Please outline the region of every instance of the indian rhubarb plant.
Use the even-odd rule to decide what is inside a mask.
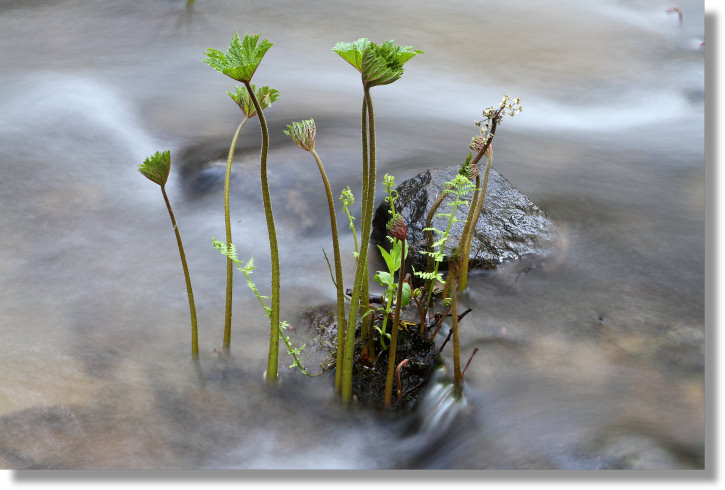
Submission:
[[[316,133],[316,126],[313,119],[290,123],[283,132],[290,137],[301,148],[311,153],[315,160],[323,182],[328,205],[335,267],[335,284],[337,292],[337,323],[338,327],[337,340],[337,365],[341,365],[344,348],[343,326],[345,322],[345,300],[341,256],[339,245],[336,215],[333,198],[328,178],[320,158],[315,149]],[[335,388],[339,389],[341,381],[341,371],[336,369]]]
[[[170,217],[171,222],[176,238],[186,284],[191,321],[191,342],[192,358],[198,359],[199,354],[197,320],[193,292],[188,268],[182,241],[172,208],[166,192],[165,187],[170,171],[171,160],[170,159],[170,151],[164,151],[163,153],[157,152],[153,155],[145,159],[143,163],[139,165],[138,169],[140,173],[153,182],[159,185]]]
[[[355,336],[361,297],[367,305],[368,291],[367,256],[372,224],[376,175],[376,156],[375,119],[370,90],[374,86],[391,84],[404,74],[403,64],[421,52],[408,46],[399,46],[390,41],[378,45],[363,37],[352,43],[338,42],[333,48],[342,58],[360,72],[363,89],[363,98],[361,123],[362,145],[362,189],[361,234],[360,248],[351,298],[351,304],[345,334],[345,346],[342,366],[338,365],[337,369],[342,368],[341,398],[344,403],[349,403],[352,399],[352,368]],[[362,327],[363,338],[367,335],[368,324],[364,321]]]
[[[236,32],[226,53],[213,49],[207,49],[204,61],[218,71],[244,84],[259,121],[262,135],[262,143],[260,159],[260,173],[263,201],[270,245],[271,264],[272,274],[270,317],[270,342],[267,371],[267,383],[275,384],[277,379],[280,319],[280,282],[279,255],[267,174],[267,158],[269,143],[268,131],[262,105],[258,99],[254,89],[251,84],[251,80],[263,58],[265,54],[273,44],[265,39],[259,40],[260,34],[251,35],[247,33],[242,40]],[[229,270],[229,262],[226,269]]]

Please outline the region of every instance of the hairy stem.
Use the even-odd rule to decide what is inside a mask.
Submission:
[[[270,341],[266,379],[268,384],[276,385],[277,379],[279,340],[280,296],[280,283],[279,254],[268,183],[267,174],[267,156],[269,144],[269,134],[263,112],[251,86],[250,82],[244,81],[245,85],[255,108],[260,124],[262,135],[262,146],[260,160],[260,176],[263,200],[270,244],[271,266],[271,286]]]
[[[367,220],[367,213],[369,209],[372,209],[372,205],[366,205],[368,197],[369,188],[370,184],[369,179],[369,168],[368,121],[367,101],[364,96],[362,105],[361,124],[362,164],[362,194],[361,221]],[[375,347],[374,343],[372,315],[365,315],[369,309],[369,283],[365,280],[362,285],[361,298],[366,300],[361,304],[363,317],[361,321],[361,336],[363,340],[362,352],[369,358],[374,357]],[[368,265],[366,256],[365,268],[363,274],[364,277],[368,277]]]
[[[192,357],[197,360],[199,355],[198,339],[197,320],[194,300],[190,276],[180,234],[164,185],[161,185],[161,191],[167,207],[176,238],[185,279],[188,297],[191,321],[191,343]]]
[[[389,408],[392,400],[392,392],[394,376],[396,356],[398,331],[399,327],[400,315],[402,304],[405,263],[406,241],[402,239],[401,261],[401,265],[398,277],[398,287],[395,310],[391,332],[391,338],[389,348],[388,364],[384,394],[384,407]]]
[[[231,143],[228,155],[225,179],[224,196],[224,204],[226,235],[226,244],[232,243],[232,238],[230,214],[230,200],[229,196],[230,192],[231,167],[237,140],[242,128],[248,120],[246,115],[236,130]],[[230,348],[231,334],[233,275],[234,262],[227,256],[226,267],[226,298],[225,321],[223,343],[223,350],[225,354],[229,354]]]
[[[480,193],[480,174],[476,176],[475,185],[475,189],[473,197],[470,203],[469,210],[459,243],[458,247],[461,252],[462,257],[461,264],[461,273],[458,285],[459,292],[463,292],[467,287],[468,258],[470,254],[470,247],[472,235],[477,220],[474,219],[475,211],[478,201]]]
[[[345,302],[341,257],[339,245],[337,224],[333,198],[331,190],[327,176],[318,154],[314,149],[310,150],[315,159],[323,181],[327,198],[329,210],[335,269],[335,281],[337,288],[337,320],[338,330],[337,341],[338,363],[342,355],[344,347],[344,336],[341,336],[342,327],[345,323]],[[336,388],[339,386],[338,381],[338,377],[336,374]]]
[[[372,218],[372,204],[374,200],[374,192],[376,153],[375,142],[375,127],[373,107],[369,92],[369,88],[365,87],[365,96],[368,118],[369,146],[369,158],[368,179],[364,179],[367,183],[366,196],[363,202],[363,219],[361,235],[360,253],[358,258],[355,281],[351,297],[351,305],[347,325],[343,363],[343,370],[341,392],[342,403],[349,403],[352,399],[352,369],[354,349],[354,338],[360,304],[360,298],[363,282],[367,282],[367,257]]]

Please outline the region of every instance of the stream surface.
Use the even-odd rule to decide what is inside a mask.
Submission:
[[[702,468],[704,464],[705,267],[704,158],[704,13],[701,1],[679,1],[684,23],[665,11],[671,1],[364,1],[263,1],[198,0],[190,11],[183,1],[5,1],[0,4],[0,365],[0,468],[458,468],[487,469]],[[226,49],[235,32],[257,32],[274,42],[252,81],[278,89],[282,96],[266,113],[271,135],[270,182],[281,253],[282,317],[297,325],[305,308],[335,304],[335,293],[321,250],[331,251],[325,196],[314,160],[280,132],[289,122],[314,117],[318,127],[317,146],[336,194],[348,184],[359,197],[361,89],[358,73],[330,49],[338,41],[393,39],[426,52],[410,61],[401,81],[372,91],[377,121],[378,177],[389,171],[399,183],[425,169],[462,163],[482,110],[508,94],[521,98],[525,111],[500,125],[494,144],[494,166],[560,226],[560,237],[547,256],[476,272],[460,302],[474,309],[460,324],[463,357],[480,348],[466,374],[466,403],[438,405],[445,384],[432,383],[417,412],[400,417],[338,406],[329,374],[309,379],[286,367],[289,359],[281,353],[279,389],[264,387],[269,323],[240,274],[236,273],[231,360],[219,358],[224,320],[225,259],[211,246],[212,237],[223,239],[223,160],[241,114],[227,94],[234,82],[201,62],[205,48]],[[237,148],[231,189],[233,236],[241,258],[255,257],[254,282],[268,295],[269,251],[258,177],[259,131],[255,119],[244,128]],[[170,148],[173,168],[167,188],[186,248],[199,318],[201,355],[198,368],[190,362],[188,305],[176,244],[159,189],[136,172],[145,156]],[[325,357],[311,346],[313,333],[301,326],[289,334],[296,345],[308,344],[301,357],[313,372]],[[352,238],[340,225],[346,277],[353,278]],[[442,355],[450,366],[450,347]]]

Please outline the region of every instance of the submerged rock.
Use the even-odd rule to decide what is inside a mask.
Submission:
[[[469,269],[483,268],[488,270],[502,263],[516,260],[526,256],[546,254],[548,247],[557,235],[556,226],[537,205],[532,202],[492,167],[490,172],[483,210],[473,233],[469,263]],[[455,177],[460,167],[453,166],[443,169],[431,169],[403,182],[397,187],[398,197],[395,206],[397,212],[401,214],[408,228],[408,245],[410,249],[406,265],[406,271],[411,265],[417,270],[425,270],[426,256],[417,252],[425,249],[426,241],[424,231],[426,214],[445,187],[445,183]],[[390,217],[387,203],[383,202],[377,209],[374,217],[372,239],[380,246],[389,249],[390,243],[386,238],[386,224]],[[451,235],[443,251],[448,257],[453,247],[458,246],[468,211],[468,206],[460,206],[455,213],[459,221],[453,224],[450,231]],[[438,216],[433,219],[432,226],[445,231],[447,218]],[[438,209],[437,213],[447,213],[450,209],[447,198]],[[444,261],[439,268],[446,269]]]

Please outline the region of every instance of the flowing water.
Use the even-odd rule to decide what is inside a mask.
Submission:
[[[670,1],[563,1],[329,2],[198,0],[190,11],[183,1],[10,1],[0,3],[0,204],[0,466],[46,468],[699,468],[704,464],[705,242],[703,4],[681,0],[683,23],[665,11]],[[483,107],[497,104],[505,92],[522,98],[524,111],[498,128],[494,166],[559,224],[561,235],[546,257],[473,274],[462,302],[475,310],[461,323],[463,355],[481,349],[466,373],[466,403],[440,404],[446,384],[434,382],[417,412],[400,418],[337,405],[328,375],[309,379],[283,367],[278,390],[263,386],[269,325],[251,292],[236,274],[231,360],[218,358],[223,326],[225,261],[211,246],[211,237],[224,237],[222,188],[224,155],[241,114],[225,93],[234,83],[201,62],[205,48],[225,49],[234,32],[258,32],[275,43],[256,73],[254,82],[279,89],[282,97],[266,112],[272,137],[270,177],[281,252],[283,317],[296,324],[305,307],[334,304],[334,290],[320,249],[331,250],[324,194],[313,160],[280,133],[288,122],[314,117],[318,125],[317,147],[336,191],[359,182],[359,76],[330,49],[337,40],[394,40],[426,51],[408,63],[402,80],[373,90],[378,128],[379,176],[390,171],[400,182],[424,169],[461,163]],[[234,240],[242,258],[256,257],[255,281],[265,293],[269,283],[269,258],[257,169],[259,130],[250,123],[239,138],[231,196]],[[172,174],[167,187],[186,248],[199,315],[201,356],[198,368],[190,363],[188,306],[176,245],[159,189],[135,171],[144,157],[164,148],[172,151]],[[312,333],[301,327],[290,333],[295,344],[310,343]],[[302,354],[312,371],[322,355],[309,346]],[[354,242],[342,225],[342,247],[350,251]],[[346,253],[345,274],[352,277],[352,257]]]

